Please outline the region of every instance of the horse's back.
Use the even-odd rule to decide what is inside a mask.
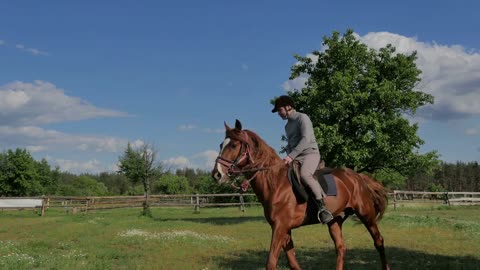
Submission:
[[[331,200],[327,200],[327,205],[334,211],[341,211],[341,208],[350,208],[358,215],[376,217],[380,219],[384,212],[387,204],[387,193],[383,185],[367,175],[360,173],[358,173],[350,169],[335,169],[331,172],[334,176],[338,191],[337,192],[337,198]]]
[[[360,175],[351,169],[339,168],[330,169],[330,173],[334,176],[335,185],[336,183],[337,192],[336,196],[327,196],[325,201],[327,206],[334,214],[338,214],[344,212],[349,208],[354,208],[355,204],[354,199],[356,190],[358,192],[358,183]]]

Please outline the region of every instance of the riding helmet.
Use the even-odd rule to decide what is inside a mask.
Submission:
[[[294,107],[294,103],[293,99],[289,96],[285,95],[282,95],[275,100],[275,105],[273,109],[272,108],[272,113],[273,113],[277,112],[279,108],[286,106],[291,106],[292,108]]]

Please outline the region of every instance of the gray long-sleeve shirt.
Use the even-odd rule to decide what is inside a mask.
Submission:
[[[319,153],[318,146],[314,133],[312,123],[310,119],[306,114],[294,111],[288,116],[288,121],[285,127],[286,135],[288,143],[286,147],[287,153],[294,160],[297,156],[302,155],[314,153]]]

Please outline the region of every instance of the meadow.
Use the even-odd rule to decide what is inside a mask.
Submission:
[[[85,214],[67,214],[60,210],[49,209],[46,216],[41,217],[31,210],[0,212],[0,269],[183,269],[263,269],[268,251],[270,238],[270,226],[264,221],[261,207],[251,207],[242,212],[236,207],[223,208],[202,208],[200,213],[194,213],[192,208],[153,208],[153,218],[140,217],[140,209],[128,209],[108,210]],[[394,210],[389,208],[380,224],[380,229],[385,238],[386,252],[392,269],[480,269],[480,207],[470,206],[457,207],[435,206],[412,207],[406,206]],[[299,228],[293,231],[297,257],[303,269],[335,269],[335,251],[326,226],[315,225]],[[368,233],[363,226],[351,218],[344,224],[344,236],[347,246],[346,269],[379,269],[379,258]],[[282,253],[279,269],[288,269],[285,257]]]

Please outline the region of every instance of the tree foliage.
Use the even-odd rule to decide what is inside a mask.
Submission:
[[[152,190],[154,193],[167,194],[192,194],[192,188],[189,183],[187,177],[169,173],[164,173],[158,180],[154,182]]]
[[[56,180],[55,175],[51,170],[48,162],[44,159],[40,161],[36,161],[26,149],[18,148],[14,150],[9,150],[0,154],[0,196],[28,196],[49,195],[54,193],[55,181]]]
[[[480,192],[480,166],[477,161],[465,163],[459,161],[455,163],[448,163],[442,162],[439,167],[434,170],[432,174],[422,174],[420,173],[408,178],[405,189],[412,190],[443,191],[463,191]]]
[[[161,174],[161,166],[156,163],[156,152],[153,146],[148,144],[143,144],[139,149],[133,149],[129,142],[123,155],[119,159],[119,172],[123,174],[135,184],[141,182],[144,187],[145,203],[144,201],[143,215],[151,216],[149,206],[150,182]]]
[[[82,175],[73,178],[71,182],[67,184],[63,183],[59,188],[60,192],[64,194],[68,194],[70,196],[104,196],[108,194],[107,187],[103,183],[99,182],[94,178],[90,176],[86,175]]]
[[[302,76],[308,77],[305,87],[289,92],[296,104],[296,109],[308,114],[311,118],[322,157],[328,166],[345,166],[361,172],[375,172],[382,169],[391,169],[406,175],[413,169],[421,169],[423,164],[430,164],[439,157],[434,151],[421,156],[417,151],[424,142],[417,136],[418,124],[410,124],[405,115],[413,115],[419,107],[434,102],[431,95],[415,90],[421,74],[415,63],[417,57],[415,52],[408,55],[397,53],[395,48],[389,45],[379,50],[370,49],[356,38],[352,30],[348,30],[342,37],[337,31],[330,37],[324,37],[323,42],[325,50],[312,52],[313,57],[303,57],[296,55],[298,63],[292,67],[290,80]]]
[[[98,175],[91,176],[94,178],[98,181],[102,183],[107,187],[108,191],[109,194],[114,195],[127,195],[130,188],[131,184],[126,176],[122,174],[114,172],[102,172]]]

